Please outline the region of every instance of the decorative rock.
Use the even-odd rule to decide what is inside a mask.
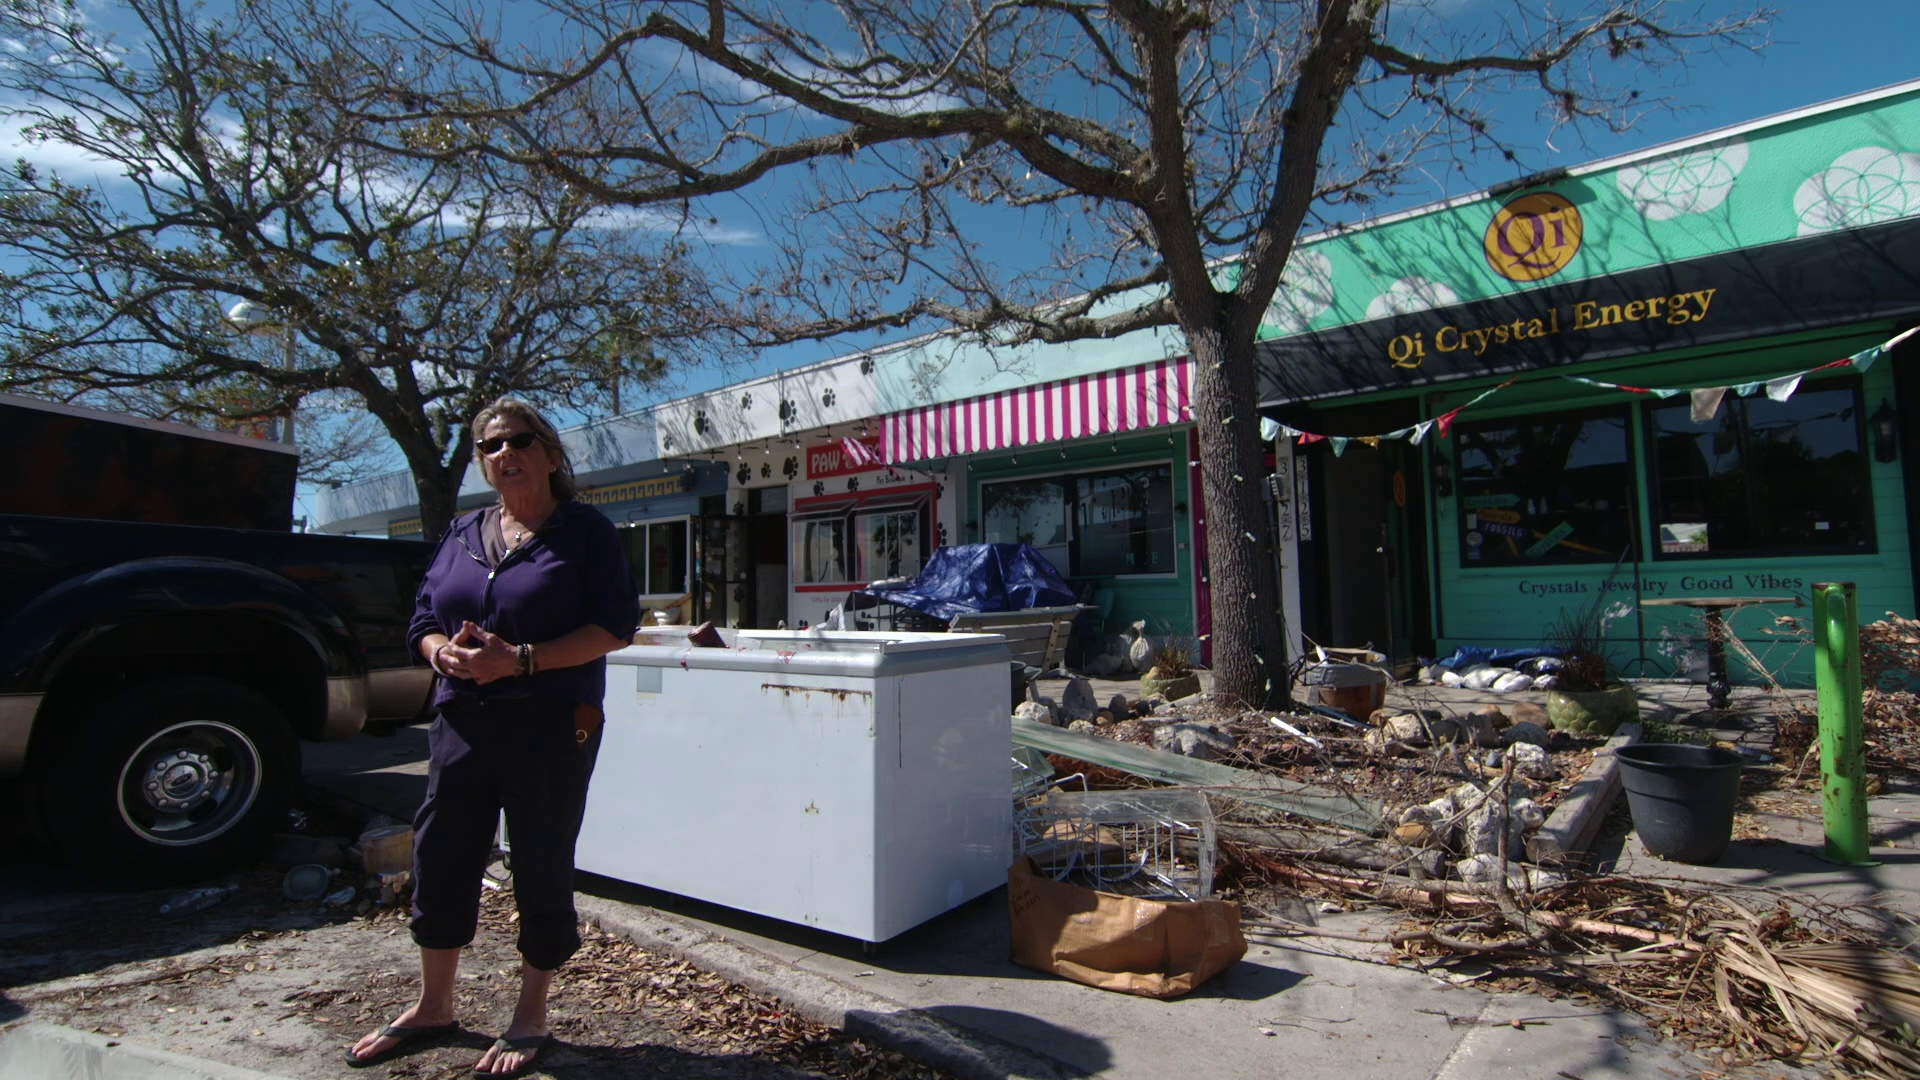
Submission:
[[[1545,748],[1549,743],[1550,733],[1539,725],[1530,721],[1528,722],[1517,722],[1502,733],[1503,744],[1508,745],[1523,743]]]
[[[1467,816],[1462,832],[1463,849],[1468,855],[1499,854],[1503,820],[1506,827],[1506,848],[1510,858],[1518,858],[1525,850],[1525,835],[1544,824],[1546,814],[1529,798],[1515,798],[1503,808],[1501,791],[1497,786],[1495,791]]]
[[[1099,706],[1087,678],[1073,677],[1068,680],[1062,693],[1060,710],[1063,720],[1069,723],[1076,720],[1090,720],[1098,710]]]
[[[1493,717],[1500,715],[1498,711],[1482,709],[1469,714],[1463,718],[1455,718],[1452,722],[1463,737],[1458,741],[1470,741],[1473,745],[1484,748],[1501,746],[1500,735]]]
[[[1562,874],[1510,861],[1506,865],[1506,877],[1509,888],[1525,891],[1535,891],[1564,884],[1567,878]],[[1501,861],[1497,854],[1478,854],[1456,864],[1455,870],[1461,880],[1473,884],[1491,884],[1501,878]]]
[[[1501,707],[1489,705],[1474,711],[1474,715],[1485,715],[1496,730],[1505,729],[1513,722]]]
[[[1428,741],[1429,736],[1426,724],[1422,717],[1414,713],[1405,713],[1388,718],[1381,730],[1385,732],[1388,739],[1422,746]]]
[[[1094,732],[1098,729],[1092,721],[1082,719],[1072,721],[1066,725],[1066,729],[1070,731],[1090,733]]]
[[[1124,693],[1115,693],[1107,705],[1107,711],[1117,718],[1123,718],[1133,714]]]
[[[1101,710],[1095,714],[1092,719],[1094,724],[1100,726],[1110,726],[1117,722],[1116,718],[1112,712],[1108,710]]]
[[[1557,772],[1546,749],[1530,743],[1521,742],[1512,744],[1508,749],[1508,753],[1512,759],[1516,775],[1539,780],[1551,779],[1556,776]]]
[[[1551,728],[1551,722],[1546,709],[1535,703],[1522,701],[1510,704],[1505,710],[1512,724],[1533,723],[1545,729]]]
[[[1417,822],[1411,822],[1395,827],[1394,837],[1401,842],[1413,846],[1425,847],[1436,843],[1438,839],[1437,835],[1429,825]]]
[[[1373,710],[1368,719],[1369,723],[1376,727],[1384,726],[1389,718],[1398,714],[1395,710],[1384,707]]]
[[[1186,722],[1162,724],[1155,728],[1152,736],[1154,748],[1204,760],[1214,760],[1226,755],[1233,749],[1233,740],[1226,733],[1209,725]]]
[[[1059,726],[1054,708],[1045,702],[1037,701],[1029,701],[1022,704],[1013,711],[1014,719]]]

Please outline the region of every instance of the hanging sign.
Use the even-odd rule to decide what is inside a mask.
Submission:
[[[806,455],[806,474],[808,479],[818,479],[870,471],[877,467],[875,464],[857,461],[845,450],[844,440],[808,448]],[[875,436],[854,440],[874,451],[872,461],[879,461],[880,438]]]

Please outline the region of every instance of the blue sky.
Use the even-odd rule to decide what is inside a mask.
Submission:
[[[1380,212],[1385,213],[1468,192],[1520,175],[1557,166],[1570,166],[1919,77],[1911,30],[1920,29],[1920,0],[1853,0],[1840,18],[1831,0],[1776,0],[1770,5],[1777,13],[1766,49],[1756,53],[1732,49],[1696,57],[1685,67],[1662,71],[1658,77],[1679,108],[1646,116],[1628,132],[1618,134],[1596,129],[1561,131],[1548,140],[1546,126],[1532,116],[1532,102],[1507,110],[1506,130],[1528,148],[1520,165],[1490,161],[1469,163],[1465,173],[1439,178],[1445,182],[1387,203]],[[848,338],[768,350],[746,369],[682,371],[662,396],[670,397],[845,354],[873,344],[874,338]],[[722,230],[737,239],[759,233],[757,198],[730,196],[708,206]],[[1499,0],[1431,0],[1436,11],[1468,18]],[[1709,13],[1750,11],[1752,3],[1705,0],[1698,7]],[[303,491],[298,515],[312,513],[310,493]],[[751,258],[755,244],[745,239],[739,252]]]
[[[1661,71],[1649,93],[1664,92],[1681,103],[1678,111],[1649,115],[1624,135],[1598,130],[1561,131],[1548,140],[1546,127],[1532,115],[1532,101],[1503,110],[1503,130],[1526,150],[1519,165],[1498,161],[1470,162],[1464,173],[1438,176],[1435,185],[1381,205],[1380,212],[1402,209],[1554,166],[1570,166],[1920,76],[1920,64],[1913,61],[1913,30],[1920,27],[1920,0],[1856,0],[1841,7],[1828,0],[1776,0],[1770,45],[1758,54],[1731,49],[1694,58],[1688,66]],[[670,397],[872,346],[873,338],[850,338],[771,350],[758,357],[747,370],[711,368],[681,372],[663,392]],[[715,201],[703,209],[717,221],[710,234],[717,255],[749,261],[765,254],[754,238],[763,233],[765,200],[752,192]],[[1505,0],[1409,0],[1409,7],[1424,2],[1434,14],[1466,24],[1505,5]],[[1676,11],[1733,14],[1751,9],[1751,0],[1674,0]],[[93,0],[86,8],[106,26],[115,23],[112,0]],[[312,493],[302,490],[297,515],[312,514]],[[1044,237],[1013,238],[1007,250],[1023,240],[1027,246],[1046,242]],[[83,163],[46,161],[65,172]]]

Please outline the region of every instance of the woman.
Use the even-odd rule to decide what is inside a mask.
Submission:
[[[475,936],[482,877],[503,810],[512,847],[519,950],[523,957],[519,998],[509,1027],[473,1067],[478,1076],[513,1076],[531,1067],[549,1038],[547,998],[554,971],[580,946],[572,900],[574,850],[597,750],[607,654],[630,642],[638,621],[637,591],[615,529],[603,515],[575,500],[571,465],[553,428],[528,405],[505,397],[482,410],[473,422],[477,464],[500,501],[454,521],[439,546],[417,595],[409,642],[442,676],[434,699],[440,714],[430,729],[430,771],[426,798],[416,817],[412,935],[420,950],[422,988],[414,1006],[346,1051],[348,1064],[364,1067],[387,1059],[412,1040],[457,1030],[453,990],[460,951]]]

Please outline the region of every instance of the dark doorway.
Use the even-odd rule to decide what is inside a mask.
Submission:
[[[751,627],[767,629],[784,626],[787,616],[788,575],[787,564],[787,488],[758,488],[749,492],[750,537],[754,583]]]

